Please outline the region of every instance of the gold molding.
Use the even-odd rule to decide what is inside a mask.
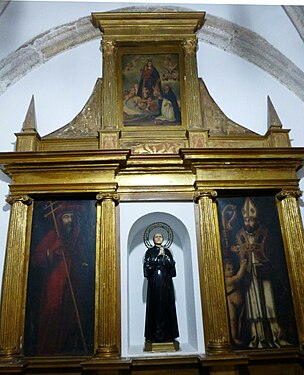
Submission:
[[[117,50],[116,43],[112,40],[102,39],[103,61],[103,75],[102,90],[104,94],[102,96],[102,107],[103,109],[101,119],[102,117],[102,128],[106,130],[113,130],[118,127],[117,120],[118,107],[117,106],[117,83],[116,64],[116,60]]]
[[[281,201],[287,198],[293,198],[297,199],[301,197],[302,196],[302,192],[298,189],[296,190],[282,190],[276,195],[277,199]]]
[[[92,14],[93,25],[100,29],[102,36],[103,78],[98,80],[91,97],[80,114],[67,125],[42,138],[37,134],[33,100],[21,133],[17,133],[17,152],[0,154],[1,169],[11,177],[10,194],[6,201],[12,205],[4,271],[2,299],[0,314],[0,373],[6,374],[14,371],[13,362],[21,359],[25,316],[26,283],[31,235],[32,196],[96,197],[97,203],[96,244],[96,266],[94,348],[94,358],[28,358],[32,371],[43,372],[69,371],[74,372],[83,369],[89,373],[118,375],[122,371],[148,373],[148,370],[170,372],[169,365],[182,362],[186,372],[198,372],[200,366],[208,366],[211,374],[239,374],[238,365],[271,359],[274,363],[278,357],[298,361],[304,353],[297,348],[266,352],[257,350],[246,352],[246,356],[231,352],[216,197],[223,194],[244,194],[244,190],[259,194],[263,192],[274,194],[279,191],[277,199],[300,341],[302,351],[304,346],[304,248],[303,229],[297,200],[299,196],[297,171],[303,166],[304,148],[291,148],[288,131],[283,129],[273,107],[269,104],[269,129],[264,136],[258,135],[227,118],[210,96],[203,82],[198,79],[196,55],[197,45],[196,33],[204,24],[205,12],[110,12]],[[204,335],[207,349],[206,356],[195,355],[158,358],[145,357],[132,360],[121,358],[121,320],[119,222],[119,201],[194,201],[197,226],[200,286],[204,331],[196,334]],[[182,125],[122,126],[121,53],[146,54],[179,54]],[[7,358],[12,362],[1,366]]]
[[[27,260],[26,252],[29,239],[27,234],[29,218],[32,211],[32,199],[27,196],[10,196],[7,201],[12,205],[10,215],[9,228],[3,276],[2,295],[0,314],[0,356],[13,358],[22,354],[24,320],[25,298],[25,288],[27,277]]]
[[[96,313],[97,337],[95,358],[107,358],[118,357],[120,352],[120,339],[121,335],[120,328],[120,281],[119,251],[116,244],[117,240],[117,216],[115,206],[119,203],[119,198],[118,194],[112,191],[105,191],[97,194],[96,198],[98,202],[97,209],[97,257],[96,268],[97,282]]]
[[[116,44],[114,41],[110,40],[102,40],[101,47],[102,45],[102,50],[103,54],[107,55],[111,55],[112,56],[116,54],[117,53],[117,49]]]
[[[101,192],[96,195],[96,200],[99,201],[107,200],[111,200],[115,202],[115,205],[118,205],[120,200],[119,194],[111,192]]]
[[[202,300],[202,307],[205,335],[206,350],[208,354],[214,355],[232,352],[231,351],[229,329],[224,280],[222,268],[222,261],[216,204],[213,199],[217,196],[216,190],[199,190],[194,193],[198,209],[198,228],[197,228],[199,240],[198,250],[199,266]]]
[[[197,190],[194,192],[193,199],[195,203],[198,203],[200,199],[206,197],[211,199],[214,200],[218,195],[217,191],[211,189],[207,189],[205,190]]]
[[[303,225],[299,208],[298,199],[301,194],[300,190],[287,191],[289,190],[283,190],[277,194],[279,215],[282,227],[283,238],[285,245],[285,253],[289,271],[289,276],[292,288],[292,293],[294,304],[295,315],[297,323],[298,333],[300,345],[303,350],[304,346],[304,307],[303,303],[304,297],[304,276],[303,272],[304,266],[304,236]]]
[[[6,202],[11,205],[12,205],[17,202],[21,202],[28,206],[32,204],[33,203],[33,199],[27,195],[16,196],[14,195],[10,195],[6,197]]]
[[[202,117],[201,100],[200,93],[199,82],[197,78],[197,63],[196,56],[197,42],[196,38],[192,37],[182,42],[182,48],[184,52],[184,60],[185,72],[184,81],[185,91],[185,98],[191,98],[191,100],[187,102],[187,111],[185,111],[187,128],[190,129],[203,129]]]
[[[105,36],[109,36],[119,42],[124,44],[134,42],[154,41],[179,40],[184,39],[196,33],[203,25],[205,16],[205,12],[193,12],[190,11],[186,12],[125,12],[121,13],[117,12],[92,13],[91,18],[93,26],[100,29],[101,33]]]
[[[190,38],[182,42],[182,47],[185,52],[186,55],[193,54],[195,54],[197,52],[198,44],[197,39],[193,38]]]

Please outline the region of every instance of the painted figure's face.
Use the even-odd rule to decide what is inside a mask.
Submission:
[[[158,233],[156,233],[153,238],[154,244],[157,245],[161,245],[163,241],[163,237],[162,234]]]
[[[234,267],[232,263],[227,263],[225,266],[224,273],[226,277],[230,277],[234,275]]]
[[[73,213],[66,213],[62,215],[62,222],[67,231],[70,231],[72,229],[73,219]]]
[[[257,222],[256,218],[250,217],[245,217],[244,219],[244,223],[245,229],[248,233],[252,233],[256,230],[258,226],[258,222]]]
[[[132,87],[131,89],[130,87],[129,94],[131,97],[135,96],[136,92],[134,87]]]

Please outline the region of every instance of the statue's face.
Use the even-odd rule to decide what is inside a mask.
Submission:
[[[156,233],[153,238],[154,244],[157,245],[161,245],[163,241],[163,237],[162,234],[158,233]]]

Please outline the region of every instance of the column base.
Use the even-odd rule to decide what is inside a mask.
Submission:
[[[27,364],[21,356],[17,354],[13,355],[11,354],[5,353],[1,350],[0,357],[0,374],[6,375],[11,374],[18,374],[20,375],[25,374]]]
[[[227,342],[210,342],[212,343],[208,343],[206,350],[207,354],[210,355],[225,354],[230,353],[232,352],[232,348],[230,344]]]
[[[115,344],[112,346],[98,347],[94,356],[94,358],[116,358],[120,356],[120,354]]]

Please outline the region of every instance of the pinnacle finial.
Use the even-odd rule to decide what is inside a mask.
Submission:
[[[37,132],[36,125],[36,116],[35,105],[34,94],[31,99],[25,119],[22,126],[22,132]]]
[[[283,127],[280,119],[269,96],[267,98],[268,122],[268,129],[282,129],[282,127]]]

